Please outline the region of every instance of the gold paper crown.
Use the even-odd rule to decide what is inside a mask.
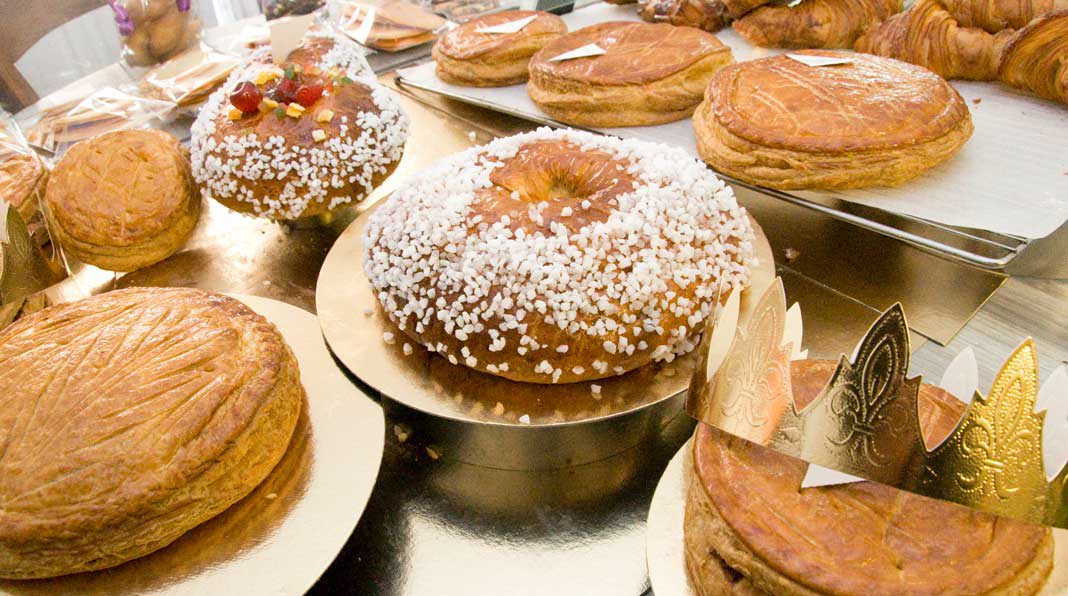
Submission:
[[[908,378],[909,332],[904,311],[899,303],[884,312],[860,341],[852,359],[842,355],[829,382],[811,402],[799,410],[793,399],[790,372],[791,354],[797,347],[785,338],[786,302],[781,279],[766,289],[746,325],[716,329],[724,319],[722,307],[710,320],[703,338],[687,402],[687,411],[703,423],[808,462],[919,494],[1034,523],[1068,528],[1068,465],[1049,481],[1043,457],[1044,412],[1034,412],[1039,390],[1039,372],[1035,346],[1029,338],[1017,348],[1001,368],[987,396],[977,393],[949,437],[929,450],[922,437],[919,413],[920,377]]]

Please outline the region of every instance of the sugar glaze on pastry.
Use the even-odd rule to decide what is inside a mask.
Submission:
[[[589,380],[620,374],[653,361],[668,361],[693,349],[718,287],[741,289],[748,284],[750,267],[754,265],[752,226],[730,190],[704,166],[680,149],[634,140],[624,140],[581,132],[542,130],[507,138],[451,156],[397,190],[370,218],[365,233],[365,270],[388,317],[416,341],[453,362],[518,381],[548,383]]]

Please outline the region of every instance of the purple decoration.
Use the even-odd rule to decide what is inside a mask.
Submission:
[[[188,12],[191,7],[191,0],[176,0],[177,7],[180,12]]]
[[[119,5],[115,0],[108,0],[108,3],[115,13],[115,20],[118,26],[121,35],[126,37],[132,34],[134,29],[134,25],[129,13],[124,6]]]

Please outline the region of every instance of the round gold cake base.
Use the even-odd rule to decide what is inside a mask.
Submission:
[[[679,450],[669,463],[657,485],[651,504],[647,520],[646,537],[647,564],[651,588],[656,595],[685,596],[697,596],[697,592],[690,585],[686,569],[684,546],[684,520],[686,499],[693,462],[692,457],[693,439],[691,438]],[[1054,529],[1055,549],[1055,564],[1052,572],[1039,596],[1056,596],[1068,593],[1068,530]]]
[[[233,295],[277,326],[297,357],[307,398],[287,453],[263,483],[240,502],[155,553],[109,569],[42,580],[17,581],[0,579],[0,594],[22,595],[51,594],[300,594],[308,590],[332,562],[356,526],[375,484],[384,446],[384,419],[380,406],[354,387],[337,367],[324,344],[313,315],[289,304],[255,296]]]
[[[679,412],[694,366],[694,357],[690,354],[666,364],[654,363],[620,376],[589,382],[549,385],[516,382],[451,363],[408,338],[384,315],[363,269],[363,231],[371,209],[353,222],[337,240],[321,268],[316,295],[317,314],[329,346],[341,362],[361,381],[385,397],[420,414],[419,426],[441,426],[431,439],[440,455],[466,462],[509,469],[526,469],[574,465],[602,459],[635,444],[650,430],[658,429]],[[748,296],[759,296],[774,279],[774,262],[770,244],[757,225],[756,251],[761,262],[742,300],[742,318],[755,304]],[[536,442],[526,434],[536,429],[542,432]],[[603,422],[603,433],[590,426]],[[466,428],[457,429],[456,423],[469,423]],[[555,438],[546,434],[552,428]]]

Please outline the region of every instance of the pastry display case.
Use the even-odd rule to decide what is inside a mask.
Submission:
[[[1068,167],[1062,141],[1068,137],[1068,6],[1057,0],[1028,2],[839,0],[667,0],[568,4],[479,0],[120,0],[0,6],[7,47],[0,54],[0,500],[0,594],[260,592],[407,596],[517,593],[652,596],[740,594],[1059,594],[1068,589],[1063,461],[1068,460]]]

